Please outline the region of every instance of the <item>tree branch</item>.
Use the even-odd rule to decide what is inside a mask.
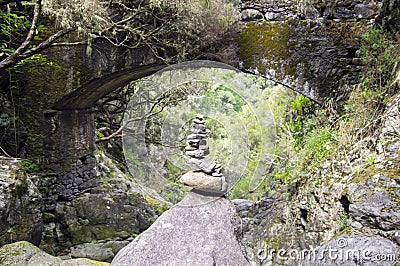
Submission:
[[[38,21],[40,16],[41,8],[41,0],[37,0],[35,1],[34,10],[34,15],[32,20],[31,27],[25,40],[12,54],[0,62],[0,70],[5,69],[15,64],[19,61],[21,60],[20,55],[24,53],[28,47],[34,37],[36,33]]]
[[[66,42],[56,43],[52,43],[51,46],[73,46],[86,45],[89,43],[86,41],[79,41],[77,42]]]
[[[83,42],[79,42],[68,44],[66,43],[54,44],[55,41],[69,33],[75,30],[74,28],[66,29],[61,30],[52,35],[35,47],[27,50],[36,33],[36,32],[41,11],[41,0],[35,0],[34,15],[32,22],[31,27],[27,36],[25,40],[11,55],[4,59],[0,63],[0,71],[11,67],[15,65],[21,61],[34,55],[52,46],[58,46],[65,45],[63,46],[86,44]]]
[[[58,39],[70,32],[74,30],[75,29],[63,29],[65,30],[61,30],[51,36],[43,42],[41,43],[37,46],[27,51],[21,55],[20,56],[21,59],[24,59],[40,52],[48,48]]]
[[[116,137],[131,123],[137,121],[145,120],[150,118],[162,112],[166,106],[166,104],[161,107],[159,111],[153,112],[155,108],[158,104],[162,103],[163,100],[167,98],[167,96],[165,96],[158,99],[158,100],[154,102],[150,110],[147,114],[140,118],[132,118],[127,120],[124,124],[120,126],[118,130],[108,136],[97,139],[95,141],[96,144],[102,142],[110,140]]]

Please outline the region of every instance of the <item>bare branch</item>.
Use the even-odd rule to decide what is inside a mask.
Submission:
[[[48,48],[58,39],[75,30],[76,29],[63,29],[65,30],[61,30],[54,34],[34,48],[30,49],[20,56],[23,60],[24,59],[42,51]]]
[[[10,156],[0,145],[0,150],[4,153],[6,157],[14,159],[20,159],[12,156]]]
[[[108,136],[100,138],[95,140],[95,143],[105,142],[114,138],[120,136],[121,132],[131,123],[137,121],[147,120],[148,119],[159,114],[164,111],[165,107],[167,107],[168,103],[172,102],[176,102],[175,101],[171,101],[163,104],[160,109],[155,112],[154,111],[157,106],[161,104],[162,104],[165,99],[169,99],[167,95],[164,95],[153,102],[153,104],[148,113],[142,117],[138,118],[133,118],[129,119],[122,125],[113,133]]]
[[[159,112],[151,114],[152,113],[150,113],[140,118],[135,118],[129,119],[116,131],[108,136],[101,138],[95,140],[95,143],[98,143],[110,140],[116,137],[131,123],[137,121],[139,121],[150,118],[150,117],[159,113]]]
[[[70,42],[64,43],[66,42],[56,43],[52,43],[51,46],[72,46],[87,45],[87,41],[81,41],[77,42]]]

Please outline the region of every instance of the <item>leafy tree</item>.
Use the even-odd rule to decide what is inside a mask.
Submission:
[[[53,46],[68,45],[87,45],[89,55],[92,41],[96,38],[104,38],[114,45],[128,48],[149,47],[156,57],[163,60],[181,60],[208,48],[218,40],[236,20],[237,13],[232,3],[226,0],[207,1],[201,0],[190,1],[186,0],[138,0],[134,1],[120,0],[73,0],[69,1],[55,0],[12,1],[8,0],[0,0],[0,7],[1,40],[0,49],[0,71],[14,66],[20,62]],[[72,42],[63,42],[66,36],[76,39]],[[51,25],[55,25],[46,30],[43,25]]]

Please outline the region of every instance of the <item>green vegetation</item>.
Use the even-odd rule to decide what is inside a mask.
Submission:
[[[361,83],[364,88],[362,96],[370,98],[370,102],[379,103],[379,100],[382,100],[393,93],[392,89],[393,75],[397,68],[400,60],[399,47],[399,43],[394,40],[380,28],[373,28],[367,33],[363,35],[360,50],[363,54],[363,62],[366,66],[366,72],[361,77]]]
[[[307,178],[317,171],[325,159],[334,155],[336,151],[347,149],[365,137],[377,137],[376,134],[385,104],[396,91],[394,91],[393,80],[397,64],[400,60],[400,46],[378,27],[363,35],[361,49],[366,70],[360,75],[360,83],[354,87],[345,86],[345,90],[350,91],[348,101],[342,106],[332,106],[332,102],[327,102],[325,106],[318,106],[303,96],[298,96],[291,102],[286,121],[280,127],[278,154],[282,157],[291,159],[281,160],[283,170],[276,173],[275,179],[285,184],[301,181],[300,184],[307,182]],[[365,159],[365,165],[373,164],[376,154],[370,154]],[[283,143],[287,147],[282,147]]]
[[[343,89],[349,91],[349,98],[340,112],[340,116],[337,120],[336,126],[338,129],[341,146],[349,146],[368,136],[376,138],[376,131],[380,126],[380,118],[384,110],[385,105],[398,90],[394,81],[398,72],[398,62],[400,62],[400,44],[394,40],[380,28],[374,28],[363,36],[360,50],[363,55],[362,59],[365,66],[365,70],[360,76],[360,83],[356,86],[350,88],[346,87]]]
[[[334,128],[327,123],[324,123],[326,119],[324,110],[321,107],[302,95],[296,95],[293,100],[285,102],[287,112],[284,119],[280,119],[281,123],[279,126],[278,144],[276,149],[277,161],[278,165],[272,178],[280,184],[287,185],[298,182],[304,183],[310,175],[318,169],[323,160],[335,152],[337,148],[336,132]]]
[[[341,215],[338,221],[338,224],[341,231],[344,230],[350,226],[349,221],[349,215],[345,213]]]
[[[230,88],[228,88],[220,84],[216,84],[218,85],[213,86],[205,92],[206,95],[210,97],[216,101],[220,101],[226,106],[226,110],[232,109],[236,112],[238,112],[242,111],[242,108],[245,103],[244,104],[244,99],[236,92]]]
[[[35,163],[28,159],[23,159],[21,162],[22,165],[26,172],[27,171],[28,173],[32,172],[35,172],[39,170],[39,166]]]
[[[42,51],[50,48],[55,44],[59,46],[68,46],[85,45],[88,56],[92,53],[94,40],[98,38],[106,40],[114,45],[129,48],[149,47],[154,56],[162,60],[180,59],[184,60],[192,53],[201,51],[204,47],[208,47],[220,38],[236,21],[238,13],[232,1],[223,0],[211,1],[196,0],[189,2],[182,0],[174,1],[158,0],[122,2],[118,1],[74,1],[33,0],[29,1],[6,1],[0,2],[0,23],[1,27],[0,60],[0,71],[9,69],[26,59],[42,54]],[[43,25],[52,25],[51,29],[46,29]],[[201,41],[198,36],[202,36]]]

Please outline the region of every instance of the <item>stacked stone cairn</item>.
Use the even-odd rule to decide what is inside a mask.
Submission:
[[[188,162],[192,170],[181,177],[180,182],[201,191],[224,194],[227,189],[227,183],[222,173],[222,166],[218,164],[209,161],[206,157],[210,152],[209,147],[207,143],[207,139],[210,132],[206,127],[203,115],[197,114],[192,124],[191,134],[187,136],[187,146],[185,147],[186,153],[190,158]]]

